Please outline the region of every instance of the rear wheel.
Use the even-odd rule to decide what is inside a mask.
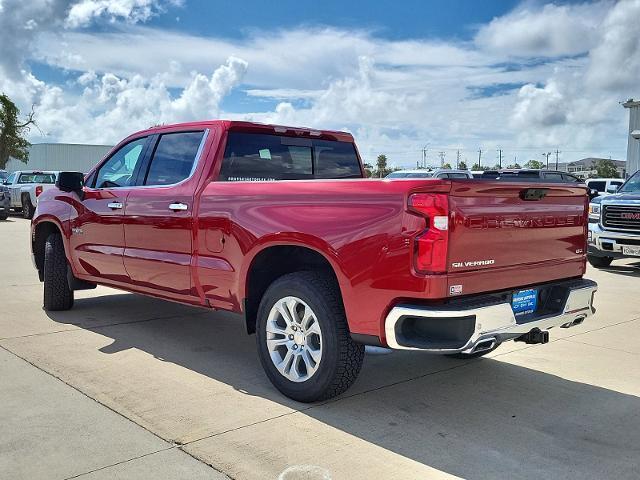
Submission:
[[[35,207],[32,204],[29,196],[24,196],[22,200],[22,212],[23,218],[28,219],[32,219],[35,211]]]
[[[351,339],[338,287],[330,276],[314,272],[297,272],[280,277],[265,292],[258,310],[256,337],[260,360],[268,377],[275,387],[285,395],[297,401],[310,402],[329,399],[346,391],[356,379],[361,368],[364,356],[364,346],[356,343]]]
[[[587,259],[590,264],[594,267],[599,268],[604,268],[609,267],[613,260],[613,257],[598,257],[600,256],[587,255]]]
[[[51,311],[68,310],[73,306],[74,300],[74,292],[69,287],[67,276],[67,272],[68,266],[62,241],[62,237],[58,234],[51,234],[47,239],[45,245],[44,272],[44,295],[43,302],[45,310]]]

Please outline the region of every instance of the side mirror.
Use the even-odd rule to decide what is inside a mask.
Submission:
[[[57,177],[55,184],[58,189],[65,192],[75,192],[82,196],[83,189],[84,183],[84,174],[80,172],[60,172]]]
[[[618,188],[618,186],[614,185],[611,185],[606,188],[607,193],[613,194],[617,192]]]
[[[599,196],[599,194],[598,190],[594,189],[589,189],[589,196],[590,200],[594,198]]]

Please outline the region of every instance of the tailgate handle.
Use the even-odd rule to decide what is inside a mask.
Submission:
[[[548,189],[540,189],[531,188],[525,189],[520,191],[520,195],[519,195],[522,200],[529,201],[537,201],[543,199],[547,195]]]

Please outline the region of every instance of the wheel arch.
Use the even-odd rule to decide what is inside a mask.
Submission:
[[[257,312],[262,296],[271,283],[286,274],[301,271],[322,271],[333,277],[340,293],[340,301],[344,304],[340,280],[341,272],[334,260],[330,260],[324,252],[319,249],[312,247],[307,243],[297,242],[285,243],[284,242],[262,244],[245,264],[242,277],[244,281],[242,294],[244,315],[247,332],[249,334],[255,333]]]
[[[69,261],[68,247],[66,239],[63,233],[62,227],[56,222],[52,220],[44,220],[39,222],[34,226],[32,236],[32,253],[35,266],[38,272],[39,278],[41,282],[44,281],[44,265],[45,247],[46,239],[53,233],[57,233],[61,235],[63,240],[63,245],[65,249],[65,255]]]

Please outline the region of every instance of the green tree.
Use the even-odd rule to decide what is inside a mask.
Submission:
[[[467,170],[467,166],[465,161],[460,161],[458,165],[458,168],[461,170]]]
[[[523,168],[517,162],[513,164],[512,164],[507,167],[509,169],[518,169]]]
[[[377,165],[376,176],[380,178],[384,177],[388,172],[387,167],[387,159],[386,155],[382,154],[380,154],[377,158]]]
[[[543,169],[545,165],[542,161],[532,159],[528,161],[524,164],[525,169],[526,168],[533,169]]]
[[[15,158],[27,164],[29,154],[28,150],[30,143],[23,137],[29,130],[31,125],[35,125],[34,114],[33,109],[24,122],[19,122],[19,110],[9,97],[4,94],[0,94],[0,169],[5,169],[10,157]]]
[[[363,167],[364,166],[366,177],[369,178],[373,176],[373,165],[372,165],[368,163],[364,163]]]
[[[617,169],[614,162],[609,159],[599,159],[595,161],[595,168],[597,172],[597,177],[606,178],[618,178],[619,176]]]
[[[479,171],[484,169],[483,168],[479,163],[475,163],[472,167],[471,170],[475,171]]]
[[[444,163],[442,167],[444,169],[450,169],[452,168],[450,163]]]

